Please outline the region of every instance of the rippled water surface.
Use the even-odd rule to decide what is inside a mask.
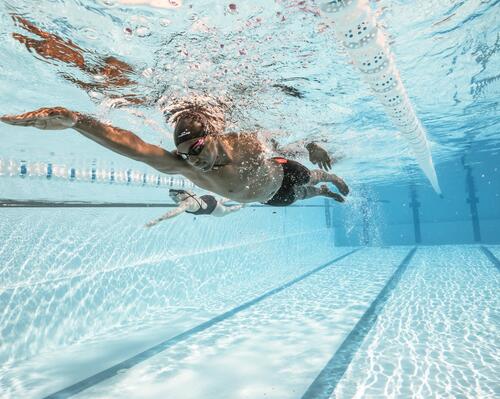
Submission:
[[[334,38],[333,25],[316,1],[257,1],[247,2],[159,0],[46,1],[32,2],[8,0],[1,3],[2,58],[0,62],[3,83],[0,92],[4,112],[13,113],[41,106],[58,105],[91,113],[137,132],[145,139],[171,148],[171,127],[164,122],[160,109],[162,103],[176,97],[204,94],[220,97],[230,104],[227,130],[260,130],[264,137],[276,137],[283,144],[295,143],[298,148],[305,140],[323,140],[327,148],[342,159],[336,170],[353,182],[387,181],[402,175],[413,161],[404,143]],[[427,130],[438,172],[440,163],[459,154],[473,141],[489,151],[498,151],[499,38],[498,1],[453,0],[383,1],[373,4],[380,24],[386,32],[405,85],[418,114]],[[113,156],[89,142],[72,149],[73,137],[63,144],[55,133],[47,133],[28,144],[18,145],[15,138],[7,150],[11,157],[23,151],[46,161],[54,157],[67,162],[95,157],[111,160]],[[59,54],[48,54],[44,47],[51,39],[63,44]],[[37,36],[33,26],[54,36]]]

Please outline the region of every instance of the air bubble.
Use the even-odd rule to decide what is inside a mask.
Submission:
[[[169,19],[165,18],[161,18],[159,21],[160,25],[164,27],[168,26],[172,23],[171,22]]]

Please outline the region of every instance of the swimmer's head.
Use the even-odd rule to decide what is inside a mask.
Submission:
[[[194,139],[198,139],[209,135],[209,133],[204,127],[203,123],[199,121],[194,118],[182,118],[177,121],[174,131],[173,136],[176,147],[183,143]]]
[[[206,135],[188,139],[188,140],[180,142],[177,146],[177,153],[193,167],[199,169],[204,172],[207,172],[213,169],[216,164],[219,155],[220,147],[217,135]]]
[[[202,95],[193,95],[180,99],[169,99],[167,105],[161,107],[167,121],[175,126],[176,134],[174,131],[174,140],[182,138],[180,133],[187,131],[194,135],[198,135],[202,132],[207,135],[212,134],[219,134],[223,132],[225,128],[225,111],[230,107],[227,103],[221,99]]]
[[[164,108],[165,117],[167,117],[169,122],[174,124],[174,142],[177,148],[177,152],[181,156],[192,166],[205,172],[212,170],[216,162],[218,155],[217,136],[223,132],[225,127],[225,119],[224,112],[228,107],[224,104],[222,100],[204,96],[193,96],[179,100],[173,100],[168,107]]]
[[[180,189],[170,189],[169,191],[169,195],[172,200],[177,203],[179,203],[185,200],[190,197],[195,198],[196,196],[195,194],[189,191]]]

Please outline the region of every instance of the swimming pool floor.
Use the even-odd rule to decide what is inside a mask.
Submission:
[[[443,246],[439,247],[410,247],[339,249],[338,257],[326,264],[314,265],[297,277],[219,315],[206,315],[187,328],[158,325],[154,334],[143,338],[146,342],[134,349],[114,343],[116,350],[129,353],[124,360],[79,367],[81,355],[96,348],[81,348],[65,359],[65,368],[53,363],[54,359],[47,358],[4,374],[0,380],[8,397],[22,397],[129,398],[311,398],[459,397],[491,398],[500,396],[500,383],[495,370],[500,369],[500,296],[500,246]]]

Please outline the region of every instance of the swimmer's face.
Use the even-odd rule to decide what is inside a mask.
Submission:
[[[205,137],[191,139],[181,143],[177,147],[178,153],[192,166],[204,172],[210,171],[213,167],[216,161],[218,154],[216,143],[216,136],[203,136]]]
[[[181,194],[175,193],[169,193],[170,198],[176,203],[178,203],[182,201],[181,196]]]

